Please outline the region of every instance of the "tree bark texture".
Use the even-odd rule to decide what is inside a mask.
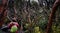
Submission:
[[[6,16],[6,12],[7,0],[2,0],[2,3],[0,5],[0,28],[4,22],[4,20]]]
[[[60,0],[56,0],[52,8],[52,10],[50,14],[48,22],[47,27],[46,33],[50,33],[51,31],[52,24],[54,16],[54,15],[56,12],[57,7],[60,5]]]

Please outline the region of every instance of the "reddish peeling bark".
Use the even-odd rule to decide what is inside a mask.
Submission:
[[[7,1],[8,0],[2,0],[2,4],[0,6],[0,28],[4,22],[4,21],[6,14],[6,7],[7,3],[6,5]]]
[[[51,15],[50,13],[49,20],[47,26],[47,28],[46,33],[50,33],[51,32],[50,28],[51,30],[53,19],[54,15],[56,12],[57,7],[60,5],[60,0],[56,0],[52,8]]]

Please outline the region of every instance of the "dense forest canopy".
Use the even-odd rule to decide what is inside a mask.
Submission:
[[[21,32],[24,32],[24,33],[43,33],[46,32],[47,29],[46,28],[47,28],[48,22],[49,21],[49,17],[52,10],[52,9],[54,5],[54,3],[56,0],[7,0],[7,2],[6,2],[6,6],[4,2],[4,5],[2,7],[0,6],[0,8],[3,8],[2,10],[4,9],[6,12],[5,14],[6,14],[6,16],[5,15],[3,15],[5,18],[2,17],[2,21],[4,19],[4,24],[3,25],[7,25],[9,22],[14,22],[14,21],[18,22],[20,26],[21,29],[20,30]],[[59,12],[60,12],[60,6],[58,6],[58,8],[57,8],[56,13],[54,14],[53,23],[52,23],[52,29],[51,29],[51,33],[57,33],[57,32],[60,33],[58,30],[60,30],[60,29],[59,29],[60,27],[57,27],[60,26],[60,23],[59,23],[60,21],[59,21],[60,20],[60,13]],[[2,0],[0,0],[0,4],[2,4]],[[4,12],[2,13],[3,14]],[[4,7],[4,8],[3,7]],[[36,32],[35,32],[36,31]]]

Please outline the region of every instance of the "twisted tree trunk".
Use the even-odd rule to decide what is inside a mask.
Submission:
[[[54,15],[56,12],[56,10],[60,3],[60,0],[56,0],[52,8],[51,15],[50,13],[49,20],[47,26],[47,28],[46,33],[50,33],[52,31],[50,31],[52,24]]]
[[[7,6],[6,8],[7,4],[7,0],[2,0],[2,3],[0,5],[0,28],[4,22],[4,20],[6,16],[6,10]]]

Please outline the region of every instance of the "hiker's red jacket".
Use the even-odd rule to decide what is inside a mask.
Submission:
[[[8,24],[8,28],[12,29],[10,28],[15,25],[18,27],[19,27],[19,24],[16,22],[11,22]],[[18,33],[18,31],[15,32]]]

